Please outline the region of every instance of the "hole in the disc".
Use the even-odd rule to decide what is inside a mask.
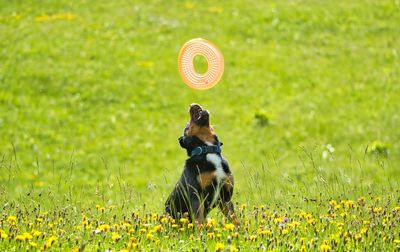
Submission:
[[[200,55],[196,55],[193,59],[193,63],[195,71],[200,74],[203,74],[207,72],[208,68],[208,64],[207,60],[204,56]]]

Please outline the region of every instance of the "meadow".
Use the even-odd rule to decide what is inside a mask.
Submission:
[[[40,250],[159,250],[225,250],[229,251],[270,250],[319,250],[326,251],[363,250],[394,251],[400,249],[400,185],[400,59],[400,1],[294,1],[122,1],[0,1],[0,251]],[[203,226],[192,225],[184,219],[174,221],[162,215],[164,203],[182,171],[186,153],[177,142],[188,117],[188,105],[196,101],[211,112],[211,121],[223,145],[222,150],[235,176],[234,200],[241,224],[233,227],[216,209]],[[197,37],[208,39],[219,47],[225,58],[225,73],[218,85],[208,91],[194,91],[183,84],[178,73],[177,60],[179,49],[188,40]]]

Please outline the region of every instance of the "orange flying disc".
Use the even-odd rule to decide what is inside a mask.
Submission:
[[[200,38],[196,38],[189,41],[184,44],[179,53],[178,64],[179,71],[183,80],[185,84],[194,89],[203,90],[208,89],[216,85],[222,77],[224,69],[224,61],[223,56],[217,47],[208,41]],[[193,62],[194,56],[201,55],[207,60],[208,66],[207,72],[203,74],[196,72],[194,68]]]

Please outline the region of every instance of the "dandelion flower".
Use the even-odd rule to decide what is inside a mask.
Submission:
[[[150,233],[149,232],[146,236],[147,239],[149,240],[153,240],[154,239],[154,235]]]
[[[9,236],[5,233],[5,231],[0,229],[0,239],[5,239]]]
[[[180,223],[184,224],[189,223],[189,220],[186,218],[181,218],[180,221]]]
[[[163,228],[161,224],[159,225],[157,225],[153,228],[154,232],[162,232],[163,230]]]
[[[116,232],[113,232],[112,235],[111,239],[115,242],[116,241],[120,240],[121,236]]]
[[[49,237],[49,238],[45,243],[45,248],[49,248],[50,247],[56,243],[57,243],[57,237],[53,235]]]
[[[224,227],[226,230],[233,231],[235,229],[235,225],[231,223],[228,223],[224,225]]]
[[[168,223],[169,219],[170,218],[164,217],[161,219],[161,223],[165,224]]]
[[[210,228],[211,227],[215,226],[216,225],[216,221],[214,219],[210,218],[209,219],[208,217],[206,226]]]
[[[222,243],[218,242],[219,243],[216,243],[215,247],[215,251],[222,251],[225,247],[226,246]]]
[[[321,252],[330,252],[332,250],[331,247],[332,246],[329,246],[327,241],[325,239],[320,247]]]
[[[255,242],[257,239],[257,235],[252,235],[249,237],[251,241]]]
[[[9,217],[8,215],[7,221],[8,221],[10,225],[15,225],[17,221],[17,217],[15,216],[10,215]]]
[[[230,252],[238,252],[239,250],[233,245],[231,245],[230,248]]]

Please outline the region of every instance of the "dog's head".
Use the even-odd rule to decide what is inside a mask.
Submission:
[[[223,145],[219,141],[217,136],[209,121],[210,115],[208,111],[203,109],[199,104],[191,104],[189,108],[190,119],[185,128],[183,134],[183,136],[179,138],[179,142],[182,148],[186,149],[189,156],[193,149],[199,146],[212,145]]]

